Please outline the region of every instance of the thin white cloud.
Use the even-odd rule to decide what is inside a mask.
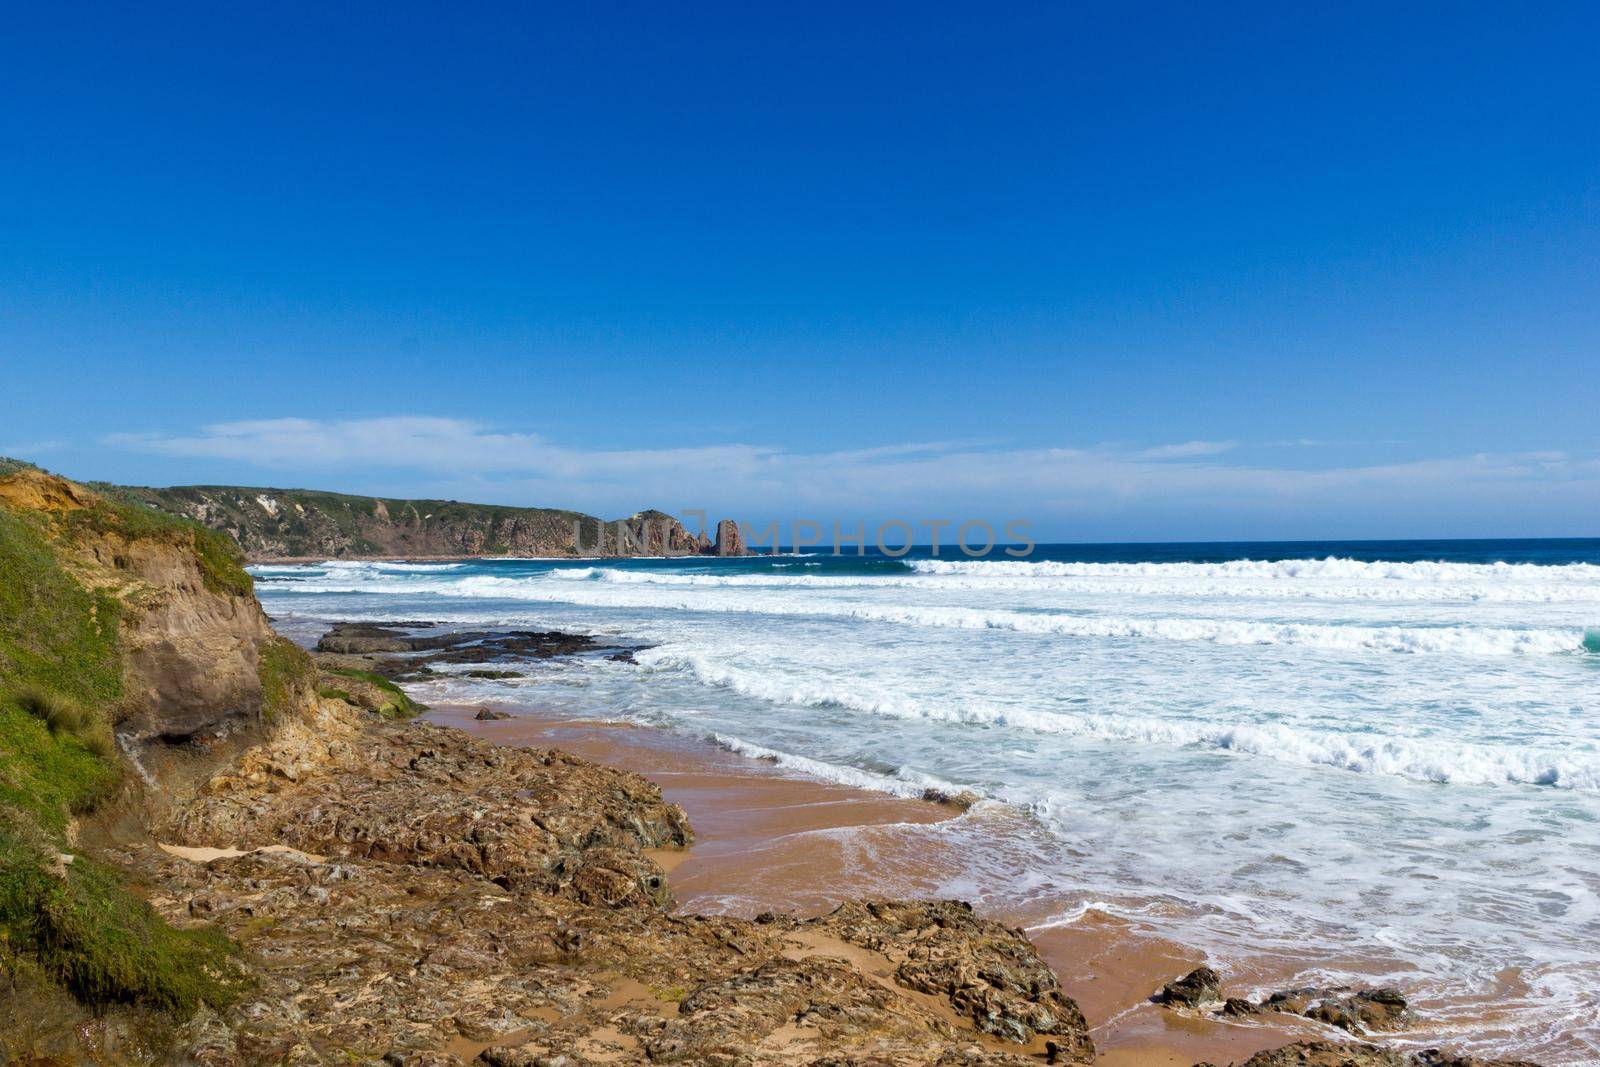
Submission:
[[[1409,508],[1493,509],[1510,507],[1600,505],[1600,469],[1593,460],[1554,452],[1467,455],[1382,464],[1308,469],[1230,461],[1235,442],[1192,441],[1144,446],[1008,449],[968,441],[916,443],[831,452],[801,452],[770,445],[740,444],[648,449],[587,449],[565,446],[537,434],[501,431],[463,419],[411,416],[342,420],[287,418],[213,424],[187,435],[119,434],[103,439],[118,448],[167,456],[226,461],[313,479],[332,489],[350,482],[340,472],[392,471],[413,493],[579,507],[601,513],[627,514],[641,506],[721,508],[745,514],[995,513],[1103,517],[1146,512],[1201,516],[1278,516],[1313,511],[1335,515]]]
[[[1141,450],[1138,454],[1138,458],[1151,460],[1180,459],[1219,455],[1236,449],[1239,443],[1235,441],[1206,441],[1197,440],[1182,443],[1160,445]]]
[[[12,444],[0,444],[0,456],[5,456],[13,458],[26,458],[33,455],[61,450],[67,447],[65,442],[54,440],[47,440]]]

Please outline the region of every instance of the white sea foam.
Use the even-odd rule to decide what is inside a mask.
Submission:
[[[963,788],[944,780],[902,767],[891,776],[841,764],[827,762],[768,748],[724,734],[712,734],[713,740],[727,750],[746,757],[761,760],[817,780],[909,798],[922,798],[929,789],[948,794],[960,793]]]
[[[1226,645],[1287,645],[1338,651],[1479,656],[1583,653],[1583,628],[1529,628],[1453,626],[1377,626],[1197,618],[1162,618],[1084,615],[858,601],[810,600],[778,596],[711,597],[690,591],[655,590],[643,595],[581,583],[478,575],[447,581],[413,581],[353,585],[337,582],[305,582],[301,587],[316,592],[389,592],[659,610],[787,616],[821,616],[909,626],[988,630],[1094,639],[1208,642]]]
[[[397,561],[341,560],[330,560],[317,565],[318,569],[334,574],[356,575],[367,574],[414,574],[445,573],[463,570],[469,565],[465,562],[442,562],[430,563]]]
[[[1184,575],[1155,571],[1148,575],[1115,573],[1072,575],[1030,572],[934,569],[916,566],[917,574],[898,575],[692,574],[599,567],[572,568],[553,571],[548,577],[555,581],[600,582],[624,585],[746,589],[751,588],[836,590],[877,589],[1044,592],[1149,597],[1352,600],[1381,601],[1532,603],[1600,603],[1600,580],[1573,580],[1566,582],[1511,581],[1487,579],[1424,579],[1381,582],[1369,577],[1362,579],[1313,578],[1292,580],[1255,576]],[[952,561],[915,561],[951,567],[963,566]],[[1005,567],[1002,563],[979,565]],[[1020,564],[1035,567],[1049,564]]]
[[[1600,565],[1583,563],[1563,564],[1537,564],[1365,561],[1336,557],[1266,561],[1244,559],[1213,563],[1172,562],[1082,563],[1077,562],[937,559],[904,561],[905,566],[920,573],[1026,576],[1126,576],[1243,577],[1279,579],[1327,578],[1402,581],[1520,580],[1600,582]]]
[[[1437,783],[1547,786],[1586,792],[1600,792],[1600,754],[1567,753],[1478,744],[1428,737],[1405,737],[1317,730],[1280,723],[1217,723],[1163,719],[1134,715],[1088,714],[969,702],[926,702],[910,698],[864,694],[859,686],[835,686],[822,679],[806,682],[728,666],[705,656],[657,648],[637,652],[636,661],[654,670],[679,669],[691,672],[699,681],[780,705],[844,708],[881,717],[1011,729],[1097,741],[1207,748],[1305,766],[1326,766],[1356,773],[1379,774]]]

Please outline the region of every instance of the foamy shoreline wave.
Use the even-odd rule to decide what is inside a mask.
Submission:
[[[717,745],[730,752],[799,773],[815,780],[913,799],[923,799],[930,790],[950,795],[962,792],[965,788],[936,777],[901,768],[892,776],[835,763],[831,763],[758,745],[733,736],[714,733],[709,738]]]
[[[653,670],[685,670],[702,683],[781,705],[838,707],[886,718],[1017,729],[1033,733],[1079,737],[1089,740],[1208,748],[1306,766],[1323,766],[1356,773],[1385,775],[1438,784],[1541,786],[1583,792],[1600,792],[1600,753],[1588,756],[1488,746],[1429,738],[1388,737],[1307,729],[1284,724],[1214,723],[1184,722],[1129,715],[1088,714],[975,705],[929,705],[907,698],[867,698],[850,689],[783,684],[765,675],[714,664],[700,657],[655,647],[636,654],[636,662]]]

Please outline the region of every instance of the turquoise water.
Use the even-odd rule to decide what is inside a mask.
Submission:
[[[256,568],[262,600],[288,631],[311,637],[327,618],[424,618],[447,624],[537,626],[594,632],[645,645],[631,665],[599,658],[543,667],[516,681],[446,679],[421,691],[423,700],[468,699],[649,723],[775,759],[794,772],[910,795],[931,784],[975,790],[989,801],[935,830],[971,860],[958,875],[882,888],[965,896],[993,908],[1023,909],[1042,925],[1076,922],[1090,909],[1118,916],[1137,930],[1203,947],[1217,966],[1313,981],[1395,982],[1424,1004],[1431,1021],[1410,1038],[1568,1063],[1600,1060],[1600,693],[1600,541],[1047,546],[1025,560],[795,556],[736,560],[494,561],[418,565],[355,563]],[[1485,1005],[1512,1002],[1511,1023],[1491,1030],[1475,1021]]]

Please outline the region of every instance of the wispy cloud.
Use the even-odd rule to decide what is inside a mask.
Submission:
[[[21,443],[7,444],[0,444],[0,455],[20,459],[26,459],[35,455],[62,450],[67,447],[66,443],[58,440],[46,440]]]
[[[1219,455],[1236,449],[1239,443],[1235,441],[1205,441],[1198,440],[1181,443],[1159,445],[1143,449],[1137,454],[1138,458],[1151,460],[1182,459]]]
[[[213,424],[189,434],[117,434],[103,440],[119,448],[169,456],[223,461],[320,480],[330,487],[350,484],[336,472],[396,471],[395,481],[433,493],[576,506],[607,513],[626,513],[641,506],[724,508],[746,514],[1000,513],[1069,516],[1128,516],[1158,508],[1167,514],[1201,517],[1352,513],[1360,509],[1478,508],[1483,512],[1535,501],[1600,507],[1600,470],[1593,458],[1536,452],[1422,458],[1385,464],[1312,468],[1238,462],[1233,441],[1194,441],[1140,445],[1010,449],[966,441],[910,443],[843,451],[803,452],[763,443],[644,449],[585,449],[562,444],[533,433],[503,431],[463,419],[409,416],[343,420],[287,418]]]

